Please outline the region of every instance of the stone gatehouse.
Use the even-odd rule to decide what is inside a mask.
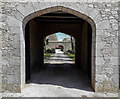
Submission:
[[[55,49],[56,47],[60,45],[63,46],[63,52],[67,51],[68,50],[72,49],[71,44],[71,40],[67,38],[66,38],[61,41],[60,42],[56,36],[56,34],[51,34],[53,35],[50,35],[46,37],[48,40],[48,44],[45,44],[45,48],[46,50],[49,49]],[[75,48],[75,41],[73,37],[72,38],[73,45]],[[44,43],[46,43],[45,40]]]
[[[35,2],[11,2],[8,0],[8,2],[0,1],[1,12],[0,13],[0,25],[1,23],[0,30],[0,59],[1,63],[0,72],[2,80],[0,84],[2,88],[1,92],[8,92],[17,93],[21,92],[21,89],[24,88],[24,84],[26,83],[26,79],[29,79],[29,73],[26,68],[28,68],[26,64],[29,59],[27,55],[29,48],[33,56],[32,62],[34,62],[36,58],[36,55],[39,55],[42,61],[43,57],[43,39],[46,35],[54,33],[61,31],[64,33],[69,33],[76,38],[77,43],[76,44],[76,56],[77,60],[81,59],[85,62],[83,63],[78,60],[76,64],[84,64],[90,61],[91,67],[91,85],[95,92],[119,92],[119,50],[119,34],[118,27],[120,19],[118,15],[119,9],[119,4],[116,0],[111,0],[111,2],[100,2],[96,0],[96,2],[89,2],[90,0],[86,2],[77,1],[75,2],[61,2],[58,0],[55,2],[50,2],[35,0]],[[54,16],[57,12],[61,12],[68,17],[69,15],[69,20],[65,20],[60,24],[56,23],[61,19],[57,19],[57,22],[51,23],[46,23],[51,20],[45,18],[44,15],[50,14]],[[37,42],[40,42],[39,48],[37,45]],[[89,53],[86,56],[81,53]],[[38,29],[39,33],[35,33]],[[35,49],[40,49],[39,52]],[[73,26],[72,23],[76,23]],[[42,23],[43,19],[45,21]],[[67,22],[69,21],[69,25]],[[39,41],[37,37],[39,37]],[[64,15],[60,14],[62,16]]]

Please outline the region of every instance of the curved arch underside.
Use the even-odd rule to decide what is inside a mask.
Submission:
[[[70,8],[69,8],[62,6],[56,6],[52,7],[40,10],[41,11],[37,11],[35,12],[30,14],[23,19],[23,27],[24,29],[28,21],[36,17],[42,16],[42,15],[54,12],[60,11],[71,14],[82,19],[87,21],[91,26],[93,31],[95,31],[96,28],[95,23],[92,19],[93,18],[88,17],[90,16],[83,13],[81,13],[77,11]]]

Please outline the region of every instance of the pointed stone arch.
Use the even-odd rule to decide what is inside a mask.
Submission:
[[[25,27],[27,23],[27,22],[36,17],[49,13],[59,11],[61,11],[72,14],[88,22],[90,25],[92,29],[92,45],[91,43],[92,47],[92,52],[90,53],[92,53],[91,57],[92,55],[91,60],[92,60],[91,64],[92,62],[91,67],[91,72],[92,70],[91,79],[91,83],[94,90],[95,90],[95,67],[96,69],[95,65],[96,67],[95,62],[95,56],[94,58],[95,54],[95,42],[96,28],[95,22],[92,20],[93,19],[88,16],[84,14],[86,13],[82,13],[73,9],[62,6],[53,6],[55,7],[50,7],[40,10],[37,11],[33,13],[31,13],[27,16],[24,18],[22,22],[23,22],[22,29],[23,27],[24,35],[25,33],[24,29],[25,31]]]

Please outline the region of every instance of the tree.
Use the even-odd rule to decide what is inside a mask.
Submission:
[[[61,41],[68,41],[68,38],[65,38]]]
[[[71,45],[72,51],[74,54],[74,46],[73,41],[73,37],[71,35]]]
[[[50,44],[49,43],[49,39],[47,38],[45,38],[44,41],[44,52],[46,52],[46,45]]]

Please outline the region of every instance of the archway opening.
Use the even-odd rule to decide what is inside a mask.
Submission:
[[[64,60],[62,59],[63,57],[60,58],[60,57],[63,53],[65,57],[66,54],[71,60],[72,58],[73,62],[70,63],[74,63],[75,59],[75,41],[74,37],[73,37],[69,35],[64,33],[59,32],[57,33],[51,34],[45,37],[44,40],[44,63],[51,63],[51,62],[53,63],[53,61],[51,61],[51,57],[56,56],[57,54],[57,58],[58,58],[60,59],[56,59],[54,62],[55,63],[61,63],[68,62],[66,58],[66,61],[64,58]]]
[[[84,76],[85,75],[87,82],[84,83],[88,84],[90,88],[91,87],[90,85],[91,75],[92,53],[92,29],[89,23],[86,21],[72,14],[61,11],[56,11],[54,12],[48,13],[34,18],[27,22],[29,23],[26,24],[25,33],[25,37],[26,55],[26,84],[31,78],[32,70],[39,70],[40,73],[41,71],[41,69],[44,68],[44,38],[49,35],[60,31],[69,35],[70,35],[75,38],[75,66],[76,70],[79,70],[85,73],[78,73],[80,77]],[[79,81],[79,83],[81,82],[83,81]],[[41,78],[38,79],[42,80]],[[88,89],[90,90],[89,87]],[[82,76],[80,76],[81,74]],[[74,87],[73,85],[72,87]]]

